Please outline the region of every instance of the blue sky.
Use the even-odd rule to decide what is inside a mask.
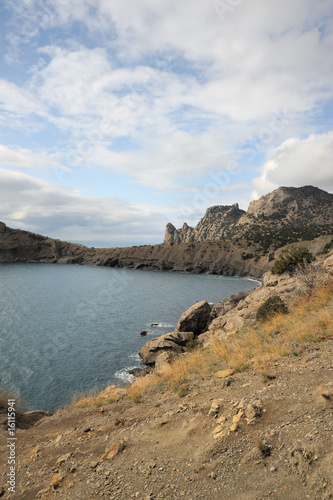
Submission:
[[[267,193],[281,185],[298,186],[311,184],[333,193],[333,138],[332,115],[333,85],[333,34],[332,29],[333,5],[331,0],[188,0],[24,0],[17,2],[2,0],[0,4],[0,219],[8,225],[72,241],[98,241],[113,244],[162,242],[166,222],[196,224],[209,205],[238,203],[245,210],[251,200]]]

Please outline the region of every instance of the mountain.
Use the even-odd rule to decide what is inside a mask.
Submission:
[[[157,245],[146,245],[123,248],[90,248],[77,244],[62,241],[19,229],[13,229],[0,222],[0,262],[35,262],[64,263],[99,266],[219,274],[231,276],[250,276],[260,278],[273,264],[276,250],[288,244],[305,246],[316,256],[332,246],[333,224],[333,195],[311,186],[300,188],[280,188],[265,196],[251,203],[247,212],[239,209],[238,205],[210,207],[194,229],[185,224],[178,230],[171,224],[167,225],[165,243]]]
[[[165,244],[178,244],[184,242],[195,242],[211,240],[228,240],[254,251],[261,251],[265,253],[279,248],[287,244],[303,240],[311,240],[317,237],[333,233],[333,195],[313,186],[305,186],[300,188],[286,187],[281,187],[255,201],[251,202],[247,211],[240,210],[237,203],[231,206],[215,206],[208,209],[205,215],[199,222],[195,228],[190,227],[185,223],[182,228],[177,230],[171,223],[167,224],[164,241]]]
[[[239,220],[246,212],[240,209],[237,202],[233,206],[224,206],[220,205],[211,207],[207,209],[204,217],[199,222],[195,228],[188,226],[186,222],[184,224],[181,229],[177,230],[171,223],[167,223],[164,243],[170,244],[188,242],[214,240],[220,240],[226,237],[231,228],[235,226]]]

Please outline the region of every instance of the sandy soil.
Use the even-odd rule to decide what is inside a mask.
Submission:
[[[0,497],[27,500],[39,498],[88,499],[103,497],[114,499],[191,499],[248,500],[271,499],[302,500],[327,500],[333,498],[333,339],[311,345],[300,356],[284,358],[271,366],[271,379],[267,381],[254,372],[237,373],[223,380],[211,375],[191,382],[188,394],[182,398],[161,386],[143,398],[141,403],[136,404],[125,394],[117,401],[99,408],[82,409],[64,408],[52,416],[41,419],[32,428],[16,430],[16,494],[9,494],[7,480],[9,471],[7,439],[8,435],[6,414],[1,414]]]

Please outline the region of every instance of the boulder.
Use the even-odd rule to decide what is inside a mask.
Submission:
[[[184,348],[189,340],[193,339],[193,332],[185,332],[176,331],[167,333],[149,342],[140,350],[139,354],[143,361],[147,365],[154,365],[157,357],[164,352],[171,352],[177,354],[184,352]]]
[[[188,310],[184,312],[180,318],[176,327],[176,331],[183,332],[193,332],[195,336],[207,330],[208,325],[210,317],[211,308],[207,301],[201,301],[191,306]]]

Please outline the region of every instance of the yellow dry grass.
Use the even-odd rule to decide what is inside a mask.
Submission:
[[[222,340],[214,339],[209,348],[198,348],[174,359],[170,364],[166,364],[158,374],[154,372],[146,376],[137,378],[127,389],[127,394],[134,402],[139,403],[145,393],[163,387],[169,387],[182,396],[187,392],[187,383],[196,378],[228,368],[232,369],[237,372],[252,368],[262,374],[264,378],[270,378],[271,363],[283,356],[298,356],[302,351],[306,343],[319,342],[333,335],[333,280],[327,286],[316,289],[309,297],[302,297],[296,304],[289,306],[289,314],[276,314],[264,323],[258,323],[251,327],[244,328]],[[111,386],[101,393],[95,390],[85,394],[75,395],[72,400],[72,407],[97,407],[117,401],[125,390]]]
[[[111,404],[119,400],[126,391],[116,386],[108,386],[105,390],[101,392],[97,388],[89,391],[85,393],[77,393],[72,397],[71,406],[75,408],[79,408],[100,407],[109,404]]]
[[[73,395],[71,402],[71,406],[75,408],[83,408],[98,407],[103,405],[104,401],[104,399],[99,396],[100,391],[96,389],[92,390],[91,390],[86,393],[77,393]]]
[[[134,402],[138,403],[146,390],[150,387],[155,386],[159,382],[160,378],[154,373],[145,376],[137,378],[129,387],[127,390],[128,394],[133,400]]]
[[[318,289],[309,297],[300,299],[297,303],[290,307],[290,314],[277,314],[264,323],[243,329],[222,340],[214,339],[209,348],[195,350],[175,359],[171,364],[167,364],[159,375],[153,374],[136,380],[128,390],[128,394],[134,401],[138,402],[146,391],[154,386],[167,384],[174,388],[179,387],[187,381],[226,368],[231,368],[237,372],[252,367],[265,377],[269,378],[271,363],[283,356],[298,356],[304,348],[305,344],[320,341],[333,336],[333,281],[326,286]]]

